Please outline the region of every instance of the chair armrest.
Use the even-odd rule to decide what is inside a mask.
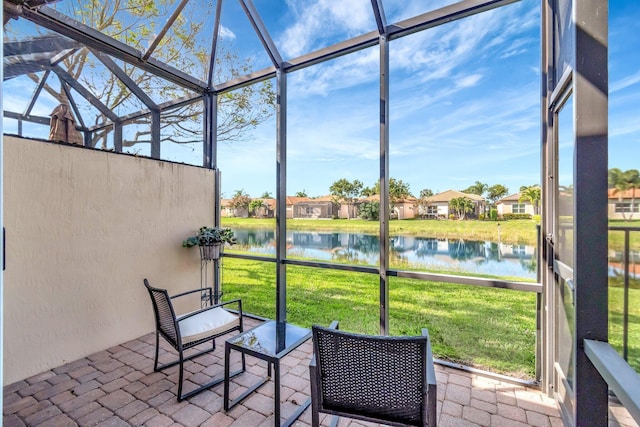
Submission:
[[[333,320],[329,326],[330,329],[339,329],[339,322],[338,320]]]
[[[310,370],[313,369],[314,371],[317,367],[316,358],[315,354],[312,354],[309,364]]]
[[[427,338],[426,355],[426,394],[427,406],[426,410],[427,424],[429,427],[437,425],[437,383],[429,334],[427,328],[422,328],[422,335]]]
[[[170,295],[170,299],[178,298],[187,295],[197,292],[201,292],[206,291],[210,294],[212,293],[212,288],[210,287],[205,287],[203,288],[199,288],[187,291],[171,296]]]
[[[427,362],[427,385],[436,385],[437,383],[433,359],[431,344],[429,334],[427,329],[423,327],[422,332],[422,336],[425,336],[427,339],[427,345],[426,349],[427,355],[426,354]]]
[[[237,304],[237,310],[238,314],[240,317],[241,324],[242,324],[243,314],[242,306],[242,302],[240,298],[236,299],[235,299],[220,303],[213,306],[214,307],[221,307],[232,304]]]
[[[189,313],[179,317],[179,321],[181,321],[188,318],[207,311],[220,307],[223,307],[227,305],[237,303],[238,305],[238,314],[240,317],[240,321],[242,325],[243,312],[242,314],[242,304],[241,299],[235,299],[229,301],[217,304],[195,311]]]

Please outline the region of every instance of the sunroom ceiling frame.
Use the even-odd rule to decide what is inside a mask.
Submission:
[[[381,3],[377,0],[372,0],[372,9],[375,16],[378,29],[370,32],[286,61],[282,60],[251,0],[241,0],[241,4],[263,44],[265,49],[275,65],[213,86],[211,91],[217,95],[276,77],[277,66],[280,61],[284,72],[290,72],[301,69],[377,45],[381,34],[385,34],[389,40],[406,36],[430,28],[519,1],[520,0],[465,0],[387,26]],[[208,92],[207,84],[153,58],[145,61],[141,52],[100,32],[46,6],[37,9],[9,4],[14,13],[96,50],[122,60],[159,77],[201,94]],[[154,110],[153,104],[146,102],[133,87],[126,84],[150,110]]]
[[[266,27],[263,22],[260,15],[251,0],[239,0],[241,5],[244,10],[246,15],[257,34],[265,50],[276,68],[281,69],[283,65],[283,61],[281,56]]]
[[[496,8],[520,1],[521,0],[464,0],[457,3],[429,12],[387,26],[384,32],[387,36],[388,40],[395,39],[410,35],[423,30],[451,22]],[[324,62],[361,50],[374,46],[379,44],[379,37],[382,32],[378,29],[373,31],[297,57],[283,62],[282,69],[286,72],[291,72]],[[232,91],[248,85],[258,83],[276,76],[276,67],[268,67],[262,70],[216,85],[213,89],[216,94]],[[373,6],[376,21],[380,20],[379,26],[384,22],[382,14]]]
[[[382,0],[371,0],[371,3],[379,35],[386,35],[387,25],[386,17],[383,7]]]
[[[207,88],[206,83],[154,58],[143,60],[143,53],[134,48],[123,43],[53,9],[45,6],[38,8],[29,8],[5,2],[5,7],[9,6],[15,14],[85,45],[90,48],[100,51],[131,64],[156,76],[188,89],[201,93],[205,92]]]
[[[68,84],[87,100],[92,105],[113,122],[117,124],[120,120],[119,117],[75,79],[66,71],[59,66],[56,65],[52,67],[52,71],[63,81]]]
[[[81,128],[86,128],[81,112],[76,103],[69,86],[67,82],[61,81],[61,86],[63,89],[72,108],[75,113],[76,117]]]
[[[29,116],[45,84],[47,79],[51,72],[50,69],[47,69],[35,89],[28,105],[23,114],[25,116]]]
[[[63,51],[67,49],[78,48],[82,46],[75,41],[64,38],[62,37],[52,36],[34,39],[18,41],[12,41],[4,42],[3,53],[4,57],[11,56],[21,55],[28,51],[30,54],[39,53],[55,52]]]
[[[150,98],[128,74],[113,61],[110,56],[102,52],[92,49],[89,50],[102,62],[104,66],[108,69],[143,103],[152,111],[158,111],[159,109],[158,105]]]

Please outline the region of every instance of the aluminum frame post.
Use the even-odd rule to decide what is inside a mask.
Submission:
[[[116,153],[123,153],[123,126],[121,122],[113,123],[114,139],[114,149]],[[93,141],[89,140],[89,145],[90,147]]]
[[[607,212],[608,162],[608,4],[607,0],[593,1],[574,1],[575,31],[575,68],[573,72],[575,140],[574,163],[574,239],[573,248],[575,256],[574,279],[576,285],[575,316],[575,337],[576,357],[574,362],[575,370],[575,422],[577,426],[608,426],[608,385],[585,353],[584,340],[608,341],[608,218]]]
[[[203,167],[210,169],[217,169],[217,149],[216,145],[217,139],[217,95],[210,93],[204,95],[203,105],[204,113],[204,121],[203,125],[204,129],[203,150]],[[220,194],[216,194],[217,201],[219,201]]]
[[[389,130],[388,126],[389,112],[389,48],[388,41],[385,35],[381,35],[379,43],[380,49],[380,174],[379,178],[380,182],[380,256],[379,278],[380,306],[380,335],[389,335],[389,279],[388,275],[389,265],[389,223],[390,217],[389,194]]]
[[[160,159],[161,153],[160,135],[161,123],[161,114],[159,110],[155,111],[151,111],[151,149],[151,157],[155,159]]]
[[[287,76],[285,71],[278,70],[276,74],[277,82],[276,129],[277,130],[276,169],[276,192],[277,196],[276,219],[276,320],[279,324],[287,321],[286,304],[286,267],[285,263],[286,257],[286,184],[287,173],[286,171],[287,159],[287,135],[286,130],[287,120]]]

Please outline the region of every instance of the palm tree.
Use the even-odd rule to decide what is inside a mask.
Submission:
[[[459,219],[464,220],[467,213],[472,213],[475,209],[475,205],[473,201],[469,198],[465,197],[455,198],[450,200],[449,205],[452,210],[457,213]]]
[[[248,206],[249,213],[253,215],[255,217],[262,216],[261,210],[262,208],[266,208],[267,206],[262,199],[252,199]]]
[[[524,201],[529,201],[533,206],[535,215],[539,214],[539,202],[541,198],[541,189],[539,185],[534,185],[521,189],[519,200],[520,204]]]
[[[462,192],[470,194],[475,194],[481,196],[489,189],[488,184],[480,182],[481,181],[476,181],[475,184],[471,185],[471,186],[464,190],[462,190]]]

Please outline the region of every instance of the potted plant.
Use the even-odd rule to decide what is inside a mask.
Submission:
[[[232,245],[236,243],[236,238],[234,237],[234,233],[230,228],[216,227],[210,227],[204,226],[199,228],[196,234],[186,239],[182,242],[182,247],[192,247],[198,245],[200,248],[201,258],[204,260],[211,260],[218,259],[225,243]]]

